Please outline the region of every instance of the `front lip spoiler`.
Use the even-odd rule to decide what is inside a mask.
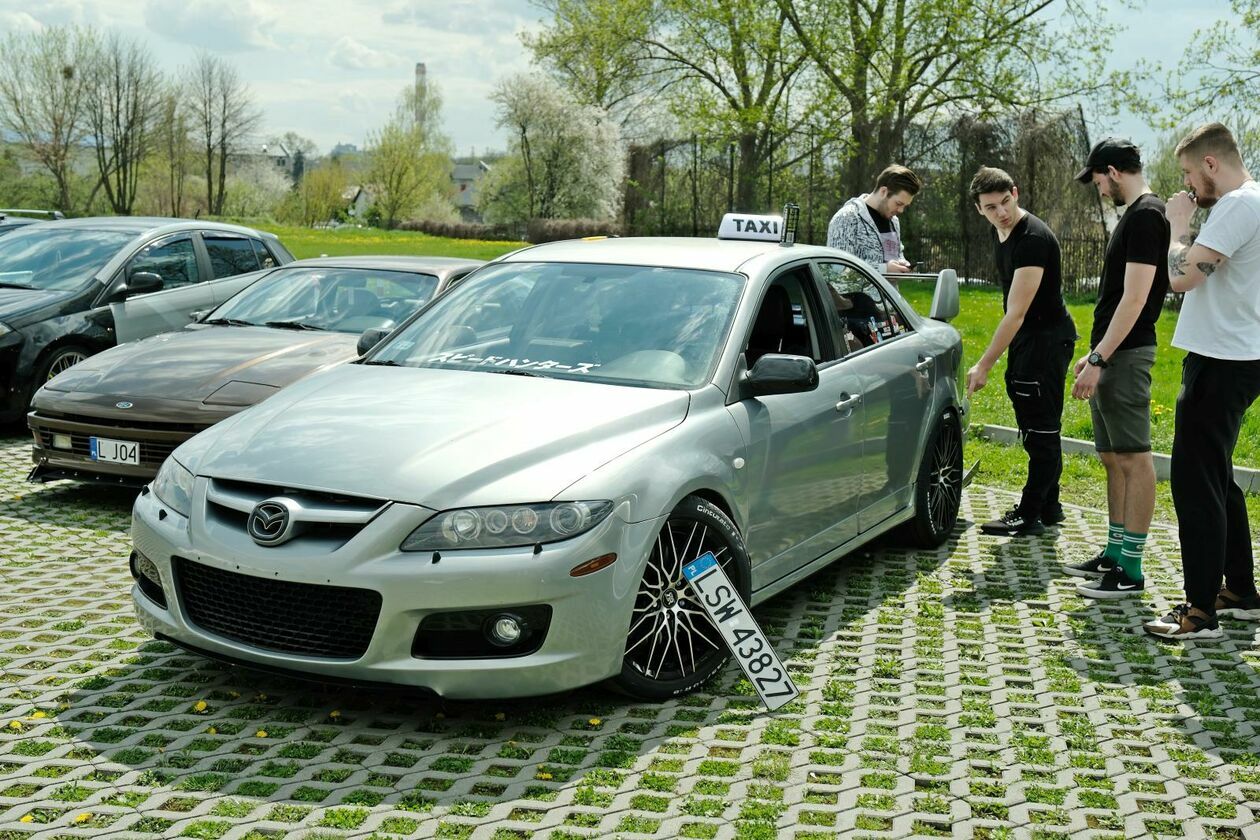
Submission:
[[[225,654],[201,648],[161,633],[155,633],[158,640],[170,643],[190,652],[207,658],[240,668],[299,680],[306,683],[367,689],[397,693],[413,693],[429,699],[442,700],[441,695],[432,689],[426,687],[316,674],[278,666],[261,664],[235,658]]]
[[[125,476],[113,476],[81,471],[75,469],[51,467],[45,464],[41,464],[34,467],[28,474],[26,481],[34,483],[45,483],[56,480],[70,480],[94,484],[102,486],[123,487],[138,490],[150,483],[151,479]]]

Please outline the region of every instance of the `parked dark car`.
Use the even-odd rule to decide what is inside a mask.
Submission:
[[[36,393],[28,421],[34,437],[32,481],[67,478],[139,485],[153,478],[168,453],[193,434],[260,401],[308,374],[359,356],[359,342],[372,343],[477,267],[481,261],[433,257],[341,257],[302,260],[277,268],[191,326],[109,349],[51,380]]]
[[[35,217],[45,217],[49,219],[63,219],[63,215],[58,211],[43,211],[19,209],[0,209],[0,236],[25,225],[31,224],[43,220]]]
[[[293,258],[275,236],[241,226],[176,219],[113,217],[31,223],[0,237],[0,424],[22,418],[36,389],[57,373],[116,343],[183,326],[191,321],[194,313],[212,308],[256,279],[258,271],[291,262]]]

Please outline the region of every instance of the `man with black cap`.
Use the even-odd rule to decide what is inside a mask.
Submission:
[[[1156,355],[1156,326],[1169,285],[1167,258],[1171,232],[1162,201],[1153,194],[1144,178],[1139,150],[1128,140],[1108,136],[1094,146],[1076,180],[1094,185],[1099,195],[1126,209],[1112,233],[1106,250],[1094,314],[1089,353],[1076,362],[1073,397],[1090,401],[1096,450],[1106,469],[1109,521],[1107,546],[1092,559],[1065,567],[1068,574],[1095,578],[1076,587],[1086,597],[1114,600],[1143,592],[1142,556],[1154,509],[1155,477],[1150,434],[1151,373]]]

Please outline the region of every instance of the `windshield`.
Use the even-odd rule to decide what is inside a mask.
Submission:
[[[389,270],[311,267],[279,269],[241,291],[205,318],[207,323],[226,322],[266,325],[292,324],[311,328],[358,334],[371,328],[391,329],[432,298],[438,282],[434,275]]]
[[[737,275],[706,271],[653,267],[552,263],[507,263],[482,269],[439,301],[370,357],[368,364],[390,364],[591,380],[648,387],[695,388],[707,381],[730,327],[745,280]]]
[[[18,287],[45,290],[69,290],[78,288],[98,273],[121,248],[136,237],[136,233],[107,230],[87,230],[80,228],[59,228],[55,223],[47,227],[26,226],[0,237],[0,287]]]

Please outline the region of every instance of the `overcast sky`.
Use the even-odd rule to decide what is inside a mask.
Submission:
[[[504,145],[504,133],[494,128],[494,109],[487,97],[496,79],[530,67],[518,33],[541,28],[541,13],[526,0],[197,0],[0,0],[0,33],[71,23],[117,29],[149,46],[161,65],[172,72],[189,61],[197,49],[206,49],[234,61],[265,113],[266,132],[277,134],[291,130],[313,139],[324,153],[339,141],[363,146],[365,135],[384,121],[402,88],[413,80],[415,62],[425,62],[429,77],[438,82],[444,97],[444,123],[460,155]],[[1140,14],[1112,10],[1111,16],[1129,27],[1111,55],[1114,68],[1131,69],[1139,56],[1175,65],[1194,28],[1227,12],[1228,0],[1198,0],[1192,13],[1186,0],[1148,0]],[[1144,145],[1152,140],[1150,133],[1137,119],[1124,118],[1114,127]]]

